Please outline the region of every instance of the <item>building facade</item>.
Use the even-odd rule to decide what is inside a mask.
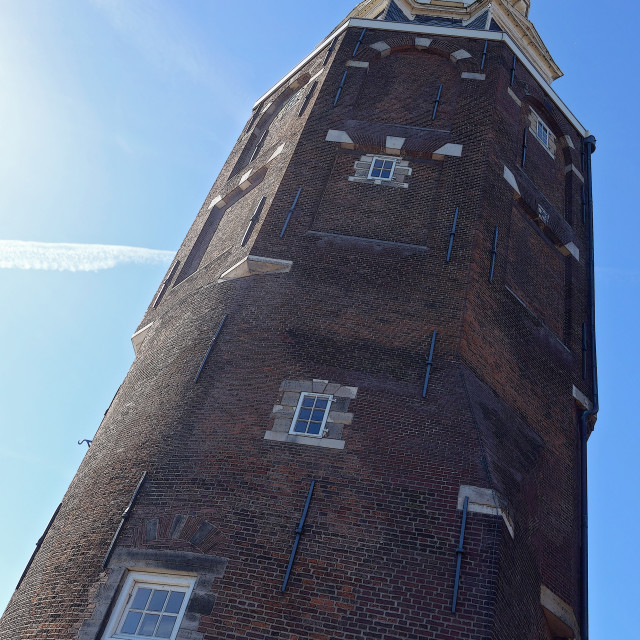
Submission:
[[[168,638],[182,640],[518,639],[588,638],[586,536],[586,443],[597,409],[593,292],[591,161],[596,142],[549,86],[561,73],[528,18],[528,0],[370,0],[363,2],[300,64],[259,100],[132,340],[137,355],[68,491],[40,542],[0,623],[0,639]]]

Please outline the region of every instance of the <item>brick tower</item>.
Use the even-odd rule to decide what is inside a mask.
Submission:
[[[1,640],[27,639],[330,640],[532,640],[587,637],[586,443],[597,409],[593,292],[591,157],[596,142],[549,86],[561,73],[528,18],[529,0],[368,0],[360,4],[312,53],[256,103],[254,110],[132,340],[137,355],[58,511],[41,540],[0,623]]]

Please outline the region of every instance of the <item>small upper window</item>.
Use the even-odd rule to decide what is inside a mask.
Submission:
[[[115,608],[106,632],[104,638],[125,639],[137,640],[141,638],[160,638],[174,640],[179,629],[195,579],[182,576],[136,573],[129,574]]]
[[[302,393],[299,400],[291,427],[290,434],[313,436],[314,437],[324,437],[324,431],[333,397],[329,395],[320,394]]]
[[[396,163],[395,160],[386,159],[375,157],[372,163],[368,177],[371,179],[390,181],[392,179]]]
[[[550,144],[550,135],[549,130],[545,124],[538,118],[537,127],[537,135],[538,139],[542,142],[545,147],[549,148]]]

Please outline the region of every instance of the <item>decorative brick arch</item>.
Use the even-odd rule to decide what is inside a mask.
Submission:
[[[480,62],[473,57],[469,52],[457,46],[454,41],[403,33],[389,34],[383,39],[379,40],[379,35],[374,33],[370,35],[365,46],[360,47],[354,59],[361,62],[371,62],[377,59],[388,56],[395,52],[414,49],[447,59],[460,68],[461,72],[480,73]]]
[[[204,554],[208,554],[215,548],[219,548],[222,544],[227,542],[227,536],[221,530],[211,523],[201,518],[179,514],[148,519],[135,528],[132,534],[132,542],[134,547],[141,548],[169,547],[174,548],[179,547],[191,551],[196,550]]]

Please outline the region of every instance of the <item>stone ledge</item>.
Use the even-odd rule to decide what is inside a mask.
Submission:
[[[593,404],[591,400],[574,385],[572,393],[573,397],[582,408],[589,411],[593,409]]]
[[[494,490],[470,486],[462,485],[459,490],[458,501],[457,506],[458,510],[462,510],[464,505],[464,498],[469,497],[468,511],[473,512],[501,516],[512,538],[516,537],[515,536],[514,522],[509,513],[506,502],[502,496]]]
[[[572,608],[542,584],[541,591],[540,602],[548,624],[555,638],[574,639],[579,640],[580,636],[578,623]]]
[[[306,436],[300,436],[292,434],[270,431],[266,431],[264,437],[265,440],[297,444],[341,450],[345,448],[345,441],[325,438],[317,438]]]
[[[257,275],[279,273],[286,273],[290,271],[293,265],[291,261],[249,255],[245,258],[221,274],[218,280],[218,284],[232,280]]]
[[[140,348],[146,337],[146,333],[154,323],[151,322],[137,331],[132,335],[131,340],[135,355],[137,356]]]

